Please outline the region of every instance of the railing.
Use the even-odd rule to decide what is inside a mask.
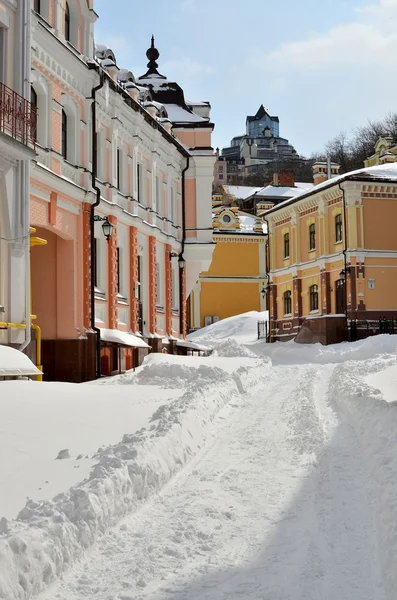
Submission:
[[[385,334],[390,334],[397,335],[397,319],[393,318],[381,317],[382,318],[371,320],[353,320],[348,323],[348,337],[349,341],[357,341],[374,335]]]
[[[0,82],[0,132],[6,133],[16,140],[26,145],[30,144],[35,146],[37,138],[37,107],[8,87]]]
[[[258,340],[263,339],[265,339],[267,343],[268,341],[269,343],[269,326],[268,321],[258,321]]]

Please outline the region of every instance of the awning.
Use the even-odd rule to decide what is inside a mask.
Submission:
[[[139,337],[133,334],[121,331],[116,329],[112,329],[100,328],[100,336],[102,341],[121,345],[139,348],[150,348],[150,346],[143,340]]]
[[[0,345],[0,377],[32,376],[42,374],[40,370],[36,367],[28,357],[28,356],[16,349],[10,346]]]
[[[182,347],[193,350],[197,351],[208,352],[212,352],[213,348],[212,347],[200,345],[186,340],[178,340],[175,345]]]

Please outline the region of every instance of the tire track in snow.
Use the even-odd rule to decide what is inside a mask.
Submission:
[[[360,462],[360,448],[350,430],[343,428],[325,399],[333,367],[301,367],[277,367],[267,389],[253,392],[222,411],[216,421],[211,439],[204,448],[157,497],[106,537],[89,559],[50,596],[51,600],[164,600],[222,600],[227,599],[262,600],[383,600],[382,592],[374,587],[372,572],[371,504],[358,515],[357,504],[366,494],[368,482]]]

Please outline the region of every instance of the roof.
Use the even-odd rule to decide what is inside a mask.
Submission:
[[[30,376],[43,374],[41,372],[25,354],[18,350],[10,346],[0,345],[0,376],[3,377]]]
[[[274,186],[271,184],[263,188],[255,194],[257,197],[266,198],[281,198],[285,197],[286,199],[290,198],[295,197],[302,194],[303,192],[311,190],[315,184],[311,183],[296,182],[294,187],[284,186]]]
[[[268,115],[271,120],[274,121],[279,122],[279,118],[276,116],[271,116],[268,112],[265,106],[262,104],[259,108],[255,116],[247,116],[246,121],[250,122],[252,121],[259,120],[263,118],[263,116]]]
[[[397,163],[389,163],[387,164],[359,169],[334,177],[314,186],[309,190],[303,190],[302,193],[281,203],[270,209],[265,214],[267,215],[296,202],[297,201],[313,195],[318,192],[346,181],[372,181],[393,182],[397,183]]]
[[[139,348],[150,348],[150,346],[139,337],[135,335],[115,329],[100,328],[100,336],[102,341],[127,346]]]
[[[235,198],[244,200],[256,193],[262,189],[264,189],[260,187],[244,186],[222,185],[223,189],[225,193]]]
[[[168,117],[172,122],[177,123],[209,123],[209,119],[204,118],[183,107],[176,104],[172,104],[162,103],[162,105],[165,109],[167,111]]]
[[[197,351],[208,352],[212,352],[214,348],[207,346],[206,346],[192,342],[191,341],[178,339],[176,343],[177,346]]]

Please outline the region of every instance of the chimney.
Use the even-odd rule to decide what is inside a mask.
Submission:
[[[279,185],[279,175],[276,171],[274,174],[273,172],[273,186],[274,186],[278,187]]]
[[[320,161],[313,164],[312,168],[313,172],[313,181],[315,186],[326,181],[330,178],[333,178],[339,175],[339,170],[341,166],[336,163],[327,163],[326,161],[320,162]]]
[[[285,187],[295,187],[295,175],[293,171],[282,171],[279,176],[279,180],[280,186]]]

